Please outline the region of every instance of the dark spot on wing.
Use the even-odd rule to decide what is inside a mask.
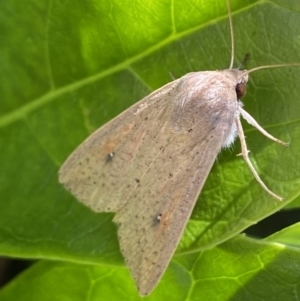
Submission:
[[[106,157],[106,161],[105,159],[106,163],[108,163],[112,161],[114,156],[116,155],[114,154],[116,153],[113,152],[109,153]]]
[[[157,226],[160,222],[162,217],[162,215],[160,212],[158,215],[157,214],[153,220],[153,226]]]

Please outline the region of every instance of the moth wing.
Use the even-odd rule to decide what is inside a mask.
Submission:
[[[115,212],[121,208],[127,202],[131,192],[138,184],[137,182],[142,173],[142,170],[134,170],[136,167],[135,161],[143,160],[141,157],[142,145],[144,146],[160,132],[161,123],[158,119],[158,115],[164,111],[169,99],[165,96],[172,91],[178,80],[170,83],[155,91],[97,130],[84,141],[68,158],[59,170],[59,181],[82,202],[97,212]]]
[[[129,202],[115,215],[114,221],[119,225],[118,232],[121,250],[135,280],[141,295],[148,295],[157,284],[171,260],[201,190],[219,151],[234,127],[234,120],[237,101],[235,91],[235,84],[227,80],[218,72],[189,73],[179,82],[170,96],[169,105],[170,111],[166,112],[170,119],[166,123],[160,122],[160,132],[148,147],[152,149],[150,158],[145,151],[142,156],[140,164],[147,163],[136,189],[131,193]],[[211,80],[219,84],[219,94],[217,98],[208,83]]]
[[[165,86],[146,97],[97,131],[90,137],[69,157],[60,170],[60,180],[81,201],[96,211],[117,211],[114,220],[119,225],[118,232],[121,250],[136,282],[141,295],[147,295],[152,291],[164,272],[174,252],[200,192],[217,155],[233,126],[236,109],[236,101],[235,86],[218,72],[200,72],[189,74]],[[213,91],[214,87],[211,82],[218,84],[218,95]]]
[[[153,289],[161,278],[173,255],[193,209],[198,196],[205,182],[211,168],[221,147],[219,134],[211,138],[205,136],[202,142],[196,141],[191,152],[188,147],[192,144],[187,143],[186,139],[171,141],[164,147],[164,152],[168,154],[168,159],[173,163],[162,165],[153,163],[150,172],[143,177],[138,192],[132,195],[130,201],[116,214],[114,221],[119,225],[118,232],[120,247],[141,295],[148,295]],[[178,142],[183,146],[178,148]]]

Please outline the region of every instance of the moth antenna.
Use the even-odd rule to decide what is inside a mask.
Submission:
[[[263,69],[272,68],[290,67],[296,66],[300,66],[300,63],[290,63],[286,64],[282,64],[268,65],[261,66],[253,68],[249,70],[245,70],[243,73],[243,75],[246,74],[248,74],[255,71]]]
[[[233,68],[234,58],[234,35],[232,19],[230,4],[229,0],[225,0],[227,1],[228,14],[229,20],[230,31],[231,41],[231,60],[230,64],[229,69],[231,69]]]

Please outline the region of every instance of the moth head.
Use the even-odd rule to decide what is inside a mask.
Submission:
[[[229,79],[231,87],[234,88],[237,96],[237,99],[241,99],[246,93],[246,85],[248,81],[248,71],[246,70],[240,70],[237,68],[238,69],[233,68],[235,69],[229,69],[223,70],[223,74]]]

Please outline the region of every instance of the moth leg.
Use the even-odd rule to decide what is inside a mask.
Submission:
[[[285,142],[284,142],[276,138],[263,129],[252,116],[248,113],[241,107],[239,107],[239,111],[244,119],[251,125],[258,129],[261,133],[270,139],[280,144],[287,146],[290,144]]]
[[[282,202],[283,198],[277,195],[270,190],[263,182],[259,176],[257,172],[253,166],[249,158],[248,153],[250,151],[248,151],[242,126],[239,116],[236,116],[235,121],[237,128],[237,129],[241,144],[242,154],[243,157],[254,176],[255,178],[262,187],[267,192],[272,196],[278,200]]]

